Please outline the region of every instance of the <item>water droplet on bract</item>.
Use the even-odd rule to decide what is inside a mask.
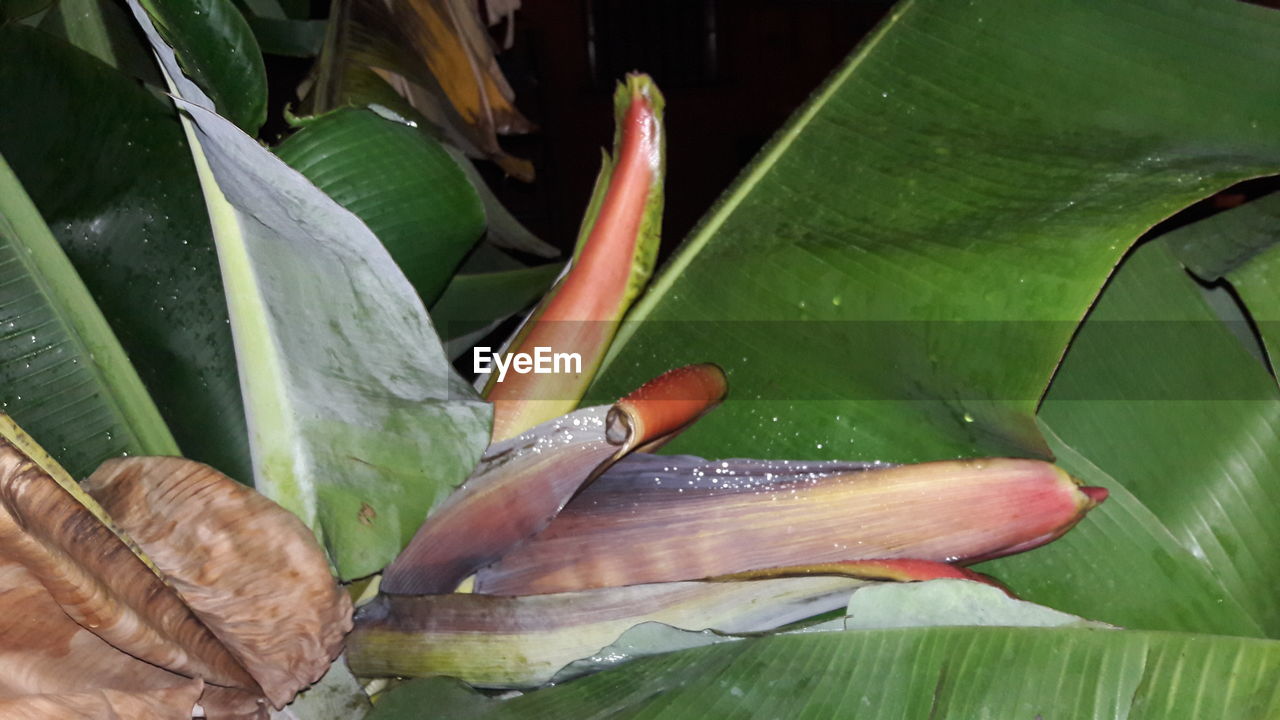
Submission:
[[[838,295],[831,298],[832,305],[839,307],[842,303],[842,297]]]
[[[974,418],[972,414],[966,412],[963,416],[964,422],[969,423],[974,422]]]

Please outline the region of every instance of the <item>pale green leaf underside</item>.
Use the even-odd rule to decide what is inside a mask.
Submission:
[[[227,294],[255,466],[255,487],[304,519],[325,543],[343,579],[374,573],[392,559],[417,528],[429,509],[469,473],[487,442],[490,410],[452,370],[416,293],[368,227],[231,124],[207,109],[209,99],[179,73],[170,50],[156,35],[136,3],[131,3],[177,89],[210,214]]]

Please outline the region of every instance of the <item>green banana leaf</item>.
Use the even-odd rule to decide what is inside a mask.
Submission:
[[[1273,678],[1280,666],[1280,642],[1197,635],[1076,629],[946,627],[821,633],[728,643],[652,658],[504,703],[477,718],[669,718],[692,717],[745,718],[779,717],[954,718],[1066,717],[1079,720],[1125,717],[1129,719],[1268,718],[1280,710]]]
[[[1275,634],[1273,537],[1280,526],[1266,511],[1277,506],[1274,382],[1200,300],[1200,292],[1159,246],[1142,251],[1120,275],[1065,360],[1037,427],[1036,409],[1075,331],[1120,258],[1145,229],[1223,185],[1280,169],[1280,77],[1232,73],[1235,64],[1272,68],[1280,58],[1280,15],[1254,6],[1205,2],[1057,3],[907,1],[786,126],[695,231],[632,313],[586,402],[595,402],[657,369],[700,360],[722,364],[734,389],[726,403],[666,449],[722,457],[740,455],[905,461],[992,454],[1056,455],[1076,476],[1113,490],[1110,500],[1053,546],[983,566],[1029,599],[1086,617],[1135,628],[1259,636]],[[1094,631],[920,630],[814,639],[785,638],[720,646],[636,664],[504,704],[499,713],[677,715],[682,702],[728,716],[834,716],[854,712],[810,678],[812,671],[859,657],[853,688],[897,706],[894,715],[936,717],[1100,717],[1265,716],[1277,698],[1260,684],[1233,698],[1218,697],[1237,651],[1275,654],[1274,646],[1253,641],[1144,632],[1099,641]],[[694,657],[724,659],[752,653],[726,684],[702,684]],[[1063,691],[1061,666],[1035,681],[1036,652],[1088,667],[1079,686]],[[557,696],[612,698],[598,705],[558,705]],[[649,667],[672,671],[667,685],[646,684]],[[1142,323],[1105,330],[1108,311]],[[1017,666],[984,654],[985,638]],[[1169,664],[1184,652],[1197,666]],[[621,699],[633,687],[640,705]],[[1106,700],[1127,672],[1124,690]]]
[[[1214,573],[1176,538],[1158,517],[1117,480],[1103,471],[1041,424],[1059,464],[1084,482],[1109,488],[1111,497],[1068,534],[1036,552],[1001,559],[976,568],[1002,579],[1026,599],[1089,618],[1131,628],[1212,633],[1227,635],[1262,637],[1266,633],[1240,599],[1235,598]]]
[[[1160,718],[1263,718],[1280,711],[1280,695],[1271,679],[1280,668],[1280,642],[1206,635],[1106,629],[1037,606],[1010,602],[997,591],[962,581],[936,581],[905,586],[878,585],[853,593],[846,630],[791,634],[721,643],[634,661],[625,666],[504,701],[494,701],[442,681],[415,681],[389,691],[369,717],[378,720],[408,720],[429,707],[440,718],[757,718],[761,717],[954,718]],[[905,615],[918,626],[895,626]],[[970,626],[947,626],[961,620]]]
[[[182,130],[170,104],[89,55],[50,36],[20,27],[0,29],[0,92],[8,101],[0,105],[0,146],[123,345],[186,456],[211,465],[244,483],[252,480],[246,425],[218,262],[199,185]]]
[[[449,284],[431,309],[431,315],[442,337],[450,340],[494,328],[497,323],[527,308],[540,298],[553,283],[564,267],[560,262],[489,272],[459,273],[450,279]]]
[[[182,68],[210,97],[215,108],[242,129],[253,135],[266,119],[267,79],[260,48],[247,21],[230,0],[144,0],[144,6],[166,41],[174,48]]]
[[[7,23],[25,20],[48,10],[52,0],[8,0],[0,5],[0,22]]]
[[[129,5],[148,36],[173,87],[201,181],[222,266],[253,452],[255,487],[302,518],[326,546],[343,580],[372,574],[386,565],[412,536],[430,508],[467,476],[488,441],[490,409],[450,367],[420,299],[379,241],[362,222],[209,107],[213,103],[180,71],[173,52],[158,35],[136,0]]]
[[[132,19],[119,4],[110,0],[58,0],[38,24],[39,29],[60,38],[92,55],[108,65],[154,85],[163,84],[152,57],[136,30]]]
[[[1237,602],[1269,637],[1280,635],[1280,611],[1271,600],[1280,589],[1280,558],[1266,549],[1280,545],[1280,523],[1273,509],[1280,506],[1276,468],[1280,466],[1280,392],[1271,376],[1215,316],[1164,241],[1146,244],[1127,259],[1077,336],[1041,408],[1040,417],[1064,443],[1114,478],[1162,525],[1185,551],[1213,574],[1223,589],[1218,600],[1228,607]],[[1150,586],[1119,590],[1118,597],[1147,597],[1147,605],[1158,608],[1166,600]],[[1203,623],[1176,629],[1222,632],[1219,624],[1228,611],[1218,607],[1203,617]],[[1117,542],[1113,555],[1137,555],[1138,547]],[[1184,587],[1175,603],[1186,600],[1192,592]],[[1053,546],[1046,555],[1069,550]],[[1031,559],[1017,560],[1027,571]],[[1129,626],[1151,627],[1128,620]],[[1044,597],[1032,598],[1058,606]]]
[[[103,460],[123,454],[177,454],[177,446],[115,336],[4,158],[0,156],[0,396],[0,410],[15,418],[36,441],[58,455],[61,463],[74,477],[85,477]]]
[[[366,107],[391,120],[415,127],[433,144],[437,144],[454,159],[477,193],[483,206],[486,220],[486,240],[494,246],[514,250],[544,258],[553,258],[559,255],[558,249],[536,237],[515,218],[496,197],[470,159],[464,152],[442,140],[431,121],[416,110],[378,75],[368,68],[352,67],[346,70],[348,80],[341,101],[321,102],[321,112],[328,110],[330,105]],[[304,109],[310,111],[318,99],[314,93],[302,102]],[[295,120],[304,124],[306,120]]]
[[[383,118],[368,110],[340,109],[308,121],[305,126],[274,149],[277,155],[345,208],[354,213],[377,235],[428,306],[437,300],[460,263],[484,231],[485,215],[479,197],[455,161],[433,140],[412,127]]]
[[[724,406],[670,446],[670,450],[705,455],[874,459],[908,462],[967,455],[1048,455],[1033,421],[1036,404],[1079,321],[1128,245],[1156,222],[1226,184],[1280,169],[1280,75],[1238,70],[1280,65],[1280,14],[1251,4],[1197,0],[1038,2],[1031,0],[909,0],[901,4],[787,124],[691,235],[634,309],[585,403],[599,402],[670,366],[712,361],[726,368],[734,392]]]
[[[265,17],[246,13],[246,19],[263,53],[292,57],[314,57],[319,54],[324,38],[327,24],[324,20],[296,19]]]
[[[1264,343],[1273,373],[1280,361],[1280,192],[1276,192],[1246,204],[1169,233],[1165,239],[1181,260],[1198,276],[1207,281],[1227,280],[1239,296]]]

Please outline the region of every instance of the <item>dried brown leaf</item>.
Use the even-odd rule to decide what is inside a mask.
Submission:
[[[350,624],[350,602],[331,577],[324,553],[297,519],[268,500],[207,467],[178,458],[136,458],[109,464],[95,476],[97,488],[121,518],[118,523],[7,417],[0,415],[0,717],[101,718],[189,717],[196,698],[210,720],[266,720],[268,698],[279,707],[326,670]],[[138,531],[140,543],[126,531]]]
[[[496,135],[527,132],[534,127],[513,105],[513,93],[497,63],[494,50],[476,8],[464,0],[349,0],[335,4],[330,31],[318,68],[310,109],[319,113],[348,101],[352,93],[360,94],[356,80],[360,68],[372,69],[452,143],[472,156],[491,159],[511,175],[523,180],[533,180],[534,170],[529,162],[506,154],[499,145]]]
[[[175,593],[115,534],[95,514],[9,441],[0,439],[0,557],[23,568],[43,588],[66,616],[123,652],[180,674],[230,686],[256,690],[256,682]]]
[[[341,650],[343,636],[351,629],[351,601],[334,580],[324,554],[310,531],[294,516],[259,493],[237,483],[207,465],[180,458],[140,457],[114,459],[103,464],[86,482],[86,490],[101,503],[113,520],[139,544],[195,613],[250,674],[274,706],[281,707],[301,689],[318,679]]]
[[[105,689],[55,695],[29,695],[21,697],[0,699],[0,718],[38,718],[42,720],[172,720],[190,717],[192,708],[201,691],[200,680],[183,678],[181,683],[171,687],[142,691],[128,691]]]
[[[75,694],[99,690],[146,692],[190,685],[191,679],[142,661],[114,647],[66,615],[38,579],[17,562],[7,561],[0,565],[0,700],[13,701],[22,696]],[[199,695],[198,686],[192,701]]]

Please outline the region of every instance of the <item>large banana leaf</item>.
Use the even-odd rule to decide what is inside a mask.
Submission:
[[[877,585],[854,591],[844,622],[765,639],[742,639],[635,661],[622,667],[501,702],[437,681],[415,681],[389,692],[372,713],[377,720],[406,720],[419,717],[424,706],[441,718],[823,718],[1037,718],[1264,718],[1280,710],[1280,695],[1270,678],[1280,667],[1280,642],[1215,636],[1110,629],[1032,604],[1011,601],[993,588],[964,581],[946,580],[908,585]],[[601,652],[627,652],[622,642]]]
[[[728,643],[640,660],[623,667],[509,701],[463,717],[504,718],[683,718],[856,717],[862,720],[878,718],[1045,718],[1154,720],[1273,717],[1280,709],[1274,677],[1280,669],[1280,642],[1200,635],[1063,628],[944,627],[820,633]]]
[[[1267,371],[1217,319],[1164,241],[1144,246],[1128,258],[1078,334],[1044,402],[1040,417],[1067,444],[1121,484],[1181,546],[1181,558],[1191,557],[1212,572],[1222,589],[1201,599],[1215,599],[1221,606],[1203,614],[1199,623],[1180,624],[1177,629],[1216,631],[1238,603],[1269,636],[1280,635],[1280,610],[1272,600],[1280,589],[1280,559],[1270,550],[1280,544],[1280,524],[1273,510],[1280,504],[1280,391]],[[1157,608],[1179,605],[1197,594],[1188,586],[1170,594],[1154,592],[1151,584],[1119,588],[1105,594],[1113,598],[1146,598],[1145,606]],[[1173,566],[1172,558],[1143,553],[1140,545],[1116,537],[1109,555]],[[1049,604],[1098,592],[1098,586],[1075,585],[1035,598]],[[1028,567],[1045,557],[1010,560],[1025,571],[1043,577],[1043,569]],[[1128,617],[1122,622],[1137,627],[1168,627]],[[1097,580],[1132,584],[1133,576],[1114,575]],[[1053,547],[1045,555],[1069,552],[1068,548]],[[1101,607],[1095,617],[1109,619]]]
[[[978,567],[1015,587],[1021,597],[1079,615],[1130,628],[1198,632],[1260,637],[1266,633],[1241,600],[1233,596],[1211,569],[1180,544],[1169,528],[1122,484],[1045,428],[1050,444],[1060,466],[1086,482],[1109,488],[1110,498],[1072,531],[1051,545],[1030,554],[1006,558]]]
[[[487,442],[490,410],[451,369],[420,299],[379,241],[360,220],[211,109],[209,98],[180,72],[172,50],[159,37],[136,1],[130,3],[173,85],[204,192],[222,268],[248,420],[256,488],[300,516],[324,542],[344,580],[370,574],[382,568],[407,542],[430,508],[469,473]]]
[[[484,231],[485,217],[480,199],[456,161],[435,140],[409,126],[380,117],[368,110],[340,109],[309,121],[304,127],[274,149],[278,156],[359,217],[379,238],[428,306],[440,296],[460,262]]]
[[[214,466],[244,483],[252,479],[245,420],[217,257],[190,153],[171,105],[85,53],[47,35],[22,28],[2,28],[0,34],[0,118],[0,146],[125,348],[186,456]]]
[[[1121,256],[1146,228],[1215,188],[1280,167],[1280,76],[1230,73],[1236,62],[1272,68],[1280,58],[1280,16],[1254,6],[1205,2],[1053,3],[906,1],[787,126],[692,235],[637,307],[587,401],[612,393],[657,367],[712,360],[726,367],[733,392],[723,407],[670,446],[715,457],[741,454],[911,461],[958,455],[1056,453],[1073,474],[1112,489],[1112,499],[1059,543],[985,567],[1032,599],[1071,612],[1135,628],[1262,636],[1275,632],[1273,549],[1280,524],[1266,516],[1276,503],[1273,383],[1204,305],[1196,288],[1159,246],[1140,253],[1109,289],[1098,321],[1082,333],[1044,410],[1044,434],[1036,425],[1035,410],[1075,329]],[[833,638],[768,640],[766,656],[786,655],[787,672],[740,643],[649,661],[501,706],[510,713],[672,715],[695,700],[728,716],[833,716],[863,710],[812,678],[816,668],[842,667],[840,690],[900,717],[931,716],[1253,717],[1275,712],[1272,690],[1229,685],[1249,663],[1236,650],[1276,651],[1265,643],[1149,633],[1098,636],[1087,631],[906,630]],[[694,657],[716,658],[743,670],[702,686]],[[631,687],[638,695],[592,711],[558,697],[625,697]],[[1126,319],[1193,321],[1137,324],[1106,330],[1107,312]],[[661,665],[671,684],[649,685],[648,668]],[[1030,668],[1062,662],[1040,682]],[[1080,686],[1059,685],[1064,670]]]
[[[230,0],[144,0],[144,5],[164,38],[174,49],[183,71],[197,83],[211,99],[211,105],[246,132],[255,133],[266,119],[267,79],[261,51],[246,19]]]
[[[1202,0],[1039,2],[1032,0],[904,1],[789,122],[688,239],[632,313],[586,403],[598,402],[673,364],[713,361],[725,367],[735,392],[721,409],[678,440],[671,449],[709,456],[754,455],[920,461],[960,454],[1047,454],[1032,413],[1072,333],[1113,266],[1136,237],[1159,220],[1219,187],[1280,168],[1280,75],[1238,70],[1280,65],[1280,14],[1251,4]]]
[[[1206,281],[1227,280],[1238,294],[1264,343],[1273,372],[1280,366],[1280,192],[1275,192],[1247,204],[1171,232],[1165,239],[1191,271]]]
[[[0,155],[0,409],[21,422],[37,441],[60,455],[64,466],[77,477],[84,477],[102,461],[120,454],[177,454],[177,446],[115,336],[4,158]]]
[[[162,84],[161,79],[152,57],[137,33],[132,19],[122,6],[112,0],[57,0],[39,23],[39,29],[60,38],[92,55],[108,65],[153,84]]]

